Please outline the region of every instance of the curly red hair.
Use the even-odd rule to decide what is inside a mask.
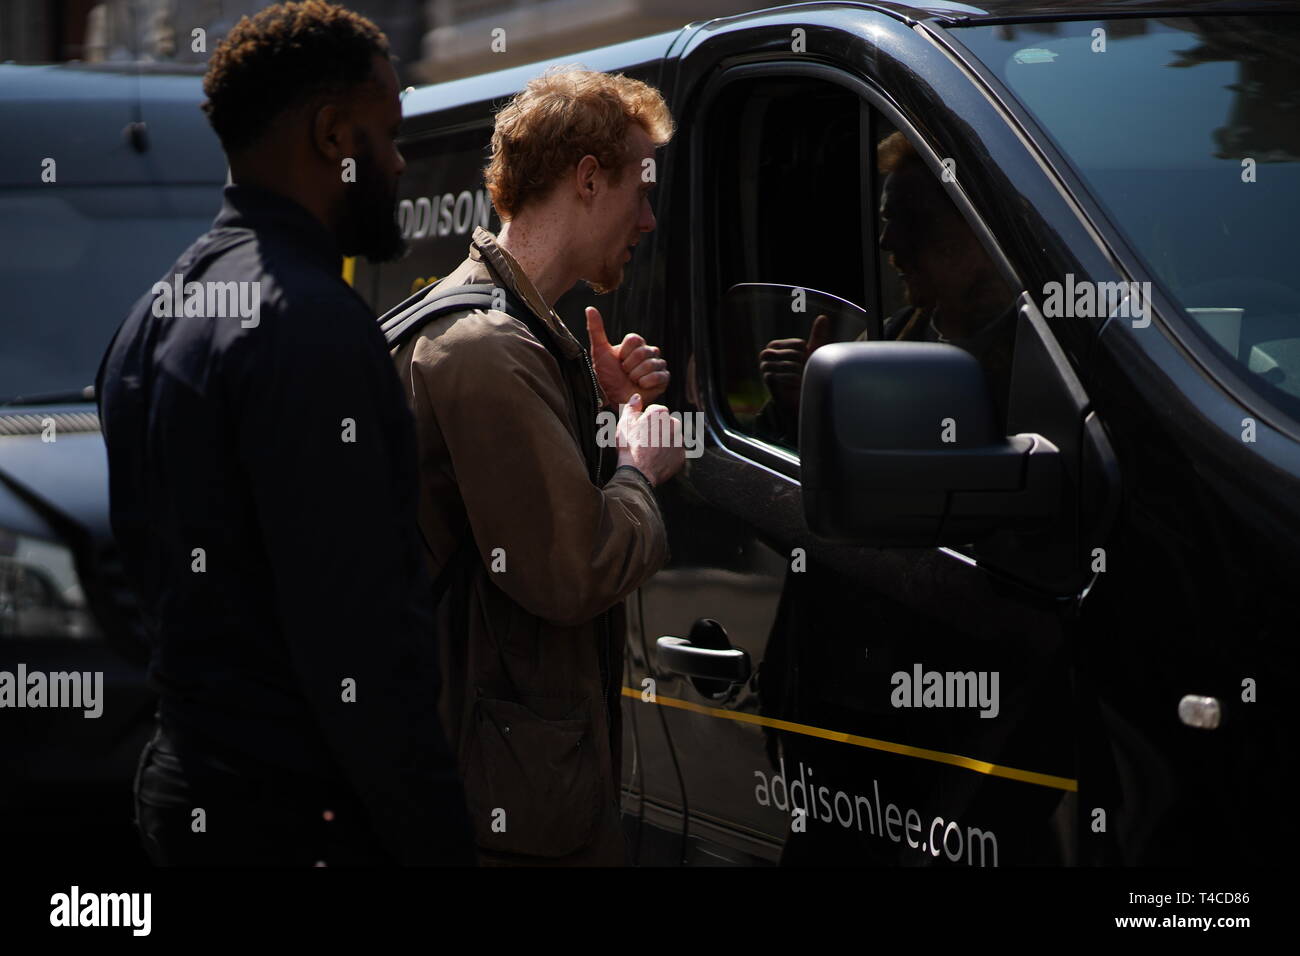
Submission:
[[[630,122],[639,124],[659,147],[667,143],[674,132],[673,120],[660,93],[648,84],[621,74],[610,74],[569,67],[555,67],[534,79],[497,114],[491,142],[491,159],[483,174],[494,206],[503,220],[511,218],[526,204],[548,193],[560,178],[586,155],[592,155],[610,172],[614,183],[619,182],[626,162],[626,137]]]

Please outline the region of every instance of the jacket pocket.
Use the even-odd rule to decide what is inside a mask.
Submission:
[[[597,751],[593,740],[588,701],[584,699],[562,719],[546,719],[521,703],[481,696],[476,702],[464,774],[467,799],[479,846],[488,851],[557,858],[579,850],[594,838],[600,810],[600,784]]]

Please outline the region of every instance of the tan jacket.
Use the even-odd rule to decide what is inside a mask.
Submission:
[[[624,622],[621,601],[667,561],[666,533],[653,490],[635,471],[615,469],[617,450],[596,447],[596,414],[604,403],[585,351],[490,232],[477,228],[466,260],[443,282],[450,286],[484,283],[510,288],[542,320],[565,360],[559,364],[522,322],[498,311],[461,311],[437,319],[395,354],[398,370],[416,419],[420,473],[419,521],[432,574],[446,590],[436,612],[443,652],[440,712],[460,765],[483,862],[623,864],[625,852],[619,819]]]

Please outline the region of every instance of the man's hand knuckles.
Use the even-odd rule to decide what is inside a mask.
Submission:
[[[623,368],[628,369],[633,368],[649,361],[662,360],[658,358],[658,350],[643,346],[627,354],[622,360]]]

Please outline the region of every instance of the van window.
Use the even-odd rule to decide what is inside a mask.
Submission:
[[[801,76],[732,83],[721,93],[711,109],[709,140],[704,148],[705,202],[717,267],[712,286],[719,306],[713,325],[714,364],[721,408],[733,429],[789,449],[795,449],[800,357],[808,342],[863,334],[870,282],[864,263],[863,171],[860,164],[864,110],[857,95],[834,84]]]
[[[797,454],[798,410],[803,367],[811,353],[826,343],[858,340],[952,342],[980,359],[998,415],[1005,422],[1016,320],[1016,294],[941,182],[909,140],[853,92],[828,82],[800,77],[731,84],[716,101],[704,160],[706,226],[716,261],[710,287],[715,306],[710,327],[718,407],[731,430]]]
[[[1300,283],[1293,263],[1300,236],[1300,15],[1128,19],[1122,32],[1109,21],[1068,21],[1034,24],[1031,33],[1018,26],[975,26],[958,31],[961,40],[1001,79],[1049,134],[1114,223],[1185,314],[1188,327],[1199,333],[1204,347],[1237,364],[1266,398],[1300,419]],[[1044,292],[1044,312],[1068,315],[1115,314],[1121,292],[1113,291],[1099,304]],[[1139,303],[1149,308],[1149,291],[1138,288]],[[1126,303],[1121,315],[1143,321]]]
[[[980,361],[999,423],[1006,424],[1015,333],[1018,319],[1018,289],[1003,276],[995,260],[936,175],[918,153],[914,141],[875,112],[869,162],[875,171],[874,246],[879,277],[877,306],[883,319],[882,341],[946,342],[963,348]]]

